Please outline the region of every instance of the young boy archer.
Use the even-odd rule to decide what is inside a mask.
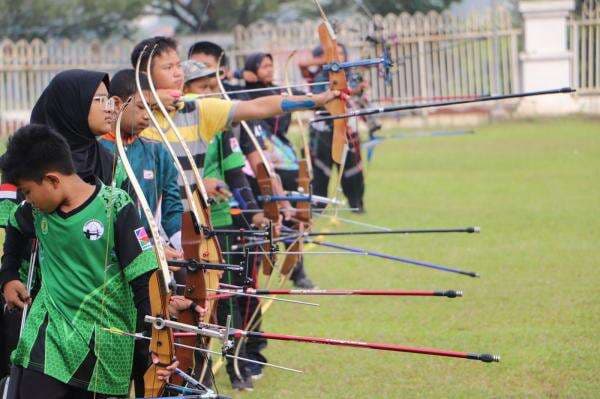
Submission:
[[[121,109],[126,101],[132,97],[132,104],[124,110],[120,126],[127,153],[138,181],[151,208],[155,214],[160,215],[160,225],[170,244],[164,247],[168,257],[176,258],[184,256],[181,250],[181,219],[183,211],[179,189],[177,182],[178,173],[166,148],[160,143],[139,137],[140,133],[149,126],[150,121],[137,89],[135,79],[135,71],[131,69],[125,69],[116,73],[111,80],[110,84],[109,95],[114,101],[117,109]],[[99,140],[102,145],[113,154],[116,152],[115,133],[104,134]],[[140,78],[140,83],[147,102],[151,107],[155,105],[151,95],[146,75],[142,74]]]
[[[20,129],[11,137],[0,168],[6,181],[15,184],[27,199],[11,213],[7,229],[13,230],[11,246],[6,243],[0,271],[0,284],[8,307],[22,307],[31,300],[18,274],[21,258],[21,251],[30,238],[37,238],[39,245],[39,261],[42,284],[31,308],[20,342],[12,356],[13,363],[24,368],[19,391],[21,398],[102,398],[108,396],[125,396],[129,391],[134,342],[128,337],[111,334],[105,328],[113,327],[130,332],[136,331],[136,319],[141,320],[150,311],[148,285],[149,277],[157,268],[155,255],[130,197],[122,190],[107,186],[98,181],[94,184],[87,183],[76,174],[68,145],[64,138],[43,125],[29,125]],[[159,378],[168,378],[177,362],[157,373]]]

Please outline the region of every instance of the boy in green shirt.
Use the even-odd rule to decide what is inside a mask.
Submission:
[[[126,395],[129,389],[134,341],[129,337],[111,334],[104,328],[113,327],[129,332],[136,332],[136,316],[138,323],[149,312],[148,283],[150,276],[157,268],[156,258],[132,201],[125,192],[97,181],[91,185],[77,176],[66,140],[46,126],[30,125],[18,130],[11,138],[0,168],[6,181],[15,184],[27,199],[11,213],[7,228],[13,231],[11,243],[6,242],[0,273],[0,284],[7,306],[22,308],[31,299],[18,274],[23,249],[30,238],[38,239],[41,287],[33,303],[18,345],[12,356],[13,363],[23,368],[19,392],[21,398],[97,398]],[[159,378],[168,378],[176,363],[158,372]]]

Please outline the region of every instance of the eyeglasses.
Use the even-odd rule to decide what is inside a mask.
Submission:
[[[104,111],[114,112],[115,108],[115,102],[113,98],[105,95],[99,95],[93,97],[93,101],[99,102],[103,107]]]

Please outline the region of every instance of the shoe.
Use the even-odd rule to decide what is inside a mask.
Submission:
[[[312,281],[307,277],[303,277],[293,281],[293,286],[302,289],[315,289],[316,287]]]
[[[236,391],[253,391],[253,385],[252,380],[251,378],[247,378],[243,380],[238,378],[236,376],[232,378],[231,383],[232,389]]]
[[[350,211],[356,214],[365,214],[366,212],[366,208],[365,210],[364,206],[359,206],[353,209]]]
[[[262,371],[257,374],[252,374],[250,378],[251,381],[257,381],[261,379],[264,375],[262,372]]]
[[[252,363],[247,366],[247,370],[250,375],[250,379],[254,381],[261,379],[263,376],[263,366],[258,364]]]

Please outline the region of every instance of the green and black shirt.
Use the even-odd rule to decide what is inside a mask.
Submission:
[[[39,371],[67,384],[108,395],[126,395],[129,389],[134,344],[130,337],[112,334],[104,329],[113,327],[128,332],[135,332],[137,311],[131,286],[157,268],[156,258],[148,236],[138,217],[138,213],[128,195],[124,191],[97,183],[95,193],[81,206],[68,213],[57,210],[49,214],[43,213],[26,203],[19,205],[11,215],[7,229],[14,229],[24,243],[29,238],[37,237],[39,245],[39,261],[42,278],[41,288],[33,303],[20,341],[12,356],[13,362],[26,368]],[[4,253],[0,284],[18,278],[21,255],[13,242],[8,253]],[[136,294],[137,309],[149,309],[148,298],[141,305]]]

